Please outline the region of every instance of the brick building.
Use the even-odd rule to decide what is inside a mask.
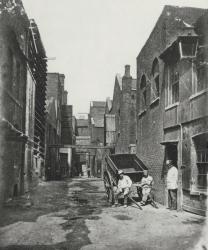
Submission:
[[[76,143],[74,143],[78,146],[82,146],[89,145],[91,144],[90,129],[88,114],[79,114],[76,120],[75,128],[76,134],[75,132],[76,138]],[[73,172],[73,175],[77,176],[83,174],[83,168],[85,172],[89,165],[89,150],[84,148],[77,148],[75,154],[75,164]]]
[[[47,144],[46,161],[45,169],[46,175],[46,179],[50,180],[53,179],[60,178],[61,174],[60,159],[59,151],[58,149],[54,147],[55,148],[48,147],[48,145],[52,145],[61,144],[61,112],[62,102],[64,87],[63,88],[64,83],[63,82],[64,76],[58,73],[48,73],[47,76],[47,127],[46,146]]]
[[[48,180],[60,178],[71,174],[72,160],[72,149],[70,146],[75,143],[73,132],[72,119],[73,115],[72,110],[72,106],[67,104],[67,97],[68,93],[65,89],[65,77],[63,74],[55,73],[48,73],[47,76],[47,132],[46,141],[47,149],[46,160],[45,173]],[[63,145],[63,147],[60,146]]]
[[[75,134],[73,126],[73,109],[72,105],[67,105],[67,93],[68,92],[64,91],[64,97],[65,99],[62,106],[61,111],[61,144],[64,145],[74,145],[75,143]],[[67,148],[61,148],[59,152],[60,153],[61,169],[61,176],[71,176],[72,174],[73,158],[75,153],[71,146]]]
[[[32,18],[30,21],[30,26],[28,50],[29,65],[31,76],[35,82],[35,98],[34,102],[35,114],[29,112],[30,120],[34,121],[34,145],[33,150],[28,148],[28,154],[27,161],[30,160],[30,155],[34,153],[33,167],[36,176],[43,177],[43,171],[45,164],[45,135],[46,129],[45,131],[46,121],[46,93],[47,71],[47,65],[46,52],[42,42],[40,34],[37,25]],[[28,98],[28,102],[33,102],[32,96]],[[28,125],[28,129],[32,128],[30,123],[26,125]],[[30,178],[35,177],[33,172]],[[30,74],[28,80],[31,81]],[[32,134],[32,130],[30,133]]]
[[[106,100],[105,114],[104,117],[104,146],[112,146],[114,149],[115,145],[116,133],[115,119],[115,115],[110,113],[112,109],[112,98],[111,100],[109,96]],[[114,150],[113,151],[114,153]]]
[[[105,107],[106,103],[101,101],[92,101],[90,104],[89,120],[90,130],[91,142],[92,144],[96,144],[101,143],[103,146],[104,142],[104,121]]]
[[[0,124],[1,128],[0,137],[0,203],[9,198],[22,194],[26,191],[34,184],[41,174],[41,169],[40,165],[36,164],[37,154],[40,153],[40,158],[44,157],[44,144],[42,144],[43,137],[37,132],[37,116],[39,113],[37,109],[37,93],[42,89],[42,94],[40,98],[40,102],[42,105],[41,110],[44,106],[45,97],[44,94],[46,67],[45,52],[37,26],[33,20],[29,20],[23,6],[21,0],[17,1],[2,1],[0,5],[0,52],[1,56],[0,65],[1,70],[0,73]],[[45,117],[44,116],[38,121],[44,125]],[[35,136],[39,136],[38,143]]]
[[[113,98],[112,102],[108,99],[106,105],[105,124],[105,144],[111,145],[115,145],[115,153],[135,153],[136,135],[136,79],[133,79],[130,73],[130,66],[126,64],[125,69],[125,73],[123,77],[117,74],[115,80]]]
[[[154,188],[156,200],[167,205],[167,192],[165,183],[167,170],[164,165],[165,159],[172,159],[179,171],[178,208],[181,208],[198,213],[205,213],[206,207],[205,200],[207,189],[207,181],[206,183],[208,165],[207,164],[207,113],[206,105],[207,97],[207,70],[205,66],[207,53],[204,46],[207,42],[204,32],[204,28],[207,24],[207,17],[206,10],[194,8],[182,8],[171,6],[165,6],[149,38],[140,52],[137,59],[137,154],[149,168],[155,182]]]

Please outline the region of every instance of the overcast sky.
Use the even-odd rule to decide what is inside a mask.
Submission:
[[[136,57],[147,39],[165,5],[189,6],[193,7],[208,8],[208,0],[57,0],[23,0],[24,5],[29,17],[35,19],[39,27],[48,58],[49,57],[56,57],[56,60],[52,60],[48,62],[48,68],[49,72],[57,72],[65,74],[66,78],[65,85],[69,93],[68,102],[73,105],[74,114],[82,112],[89,112],[90,101],[95,100],[105,101],[108,96],[112,97],[115,77],[116,73],[124,74],[124,64],[131,64],[132,77],[136,77]]]

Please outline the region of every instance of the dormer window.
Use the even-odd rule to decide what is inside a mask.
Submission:
[[[186,36],[182,37],[179,37],[179,43],[180,57],[181,59],[186,58],[192,58],[196,57],[197,47],[198,41],[198,37],[196,36]]]

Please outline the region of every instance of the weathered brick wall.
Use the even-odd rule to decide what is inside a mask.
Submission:
[[[92,126],[91,127],[91,133],[92,131],[91,138],[91,142],[93,143],[97,143],[99,142],[103,144],[104,142],[104,128],[102,127],[95,127],[94,125]]]
[[[73,113],[72,109],[72,105],[62,105],[61,122],[61,143],[64,144],[72,144],[72,132],[73,134],[72,127],[72,117]]]
[[[111,108],[110,114],[116,115],[115,116],[115,126],[116,130],[115,135],[115,144],[116,146],[120,138],[120,115],[121,103],[120,103],[122,92],[121,93],[121,88],[118,81],[118,76],[116,76],[115,80],[113,96],[112,105],[112,110]],[[117,154],[117,145],[115,149],[115,151]]]
[[[113,98],[112,105],[112,109],[109,113],[115,115],[116,132],[115,135],[115,153],[129,153],[129,144],[136,144],[136,90],[132,87],[132,83],[133,79],[130,75],[130,68],[129,70],[129,75],[121,78],[117,76],[115,81]]]
[[[0,93],[1,105],[0,111],[1,121],[0,140],[1,138],[0,173],[0,202],[15,195],[18,195],[24,191],[24,161],[25,145],[17,137],[17,140],[13,139],[18,135],[14,133],[15,128],[24,133],[25,131],[25,113],[26,79],[26,62],[22,56],[15,39],[13,39],[15,36],[12,29],[1,20],[0,31],[0,53],[1,57],[0,64],[1,71],[0,72]]]
[[[163,114],[165,106],[164,79],[163,80],[164,67],[164,63],[160,60],[159,56],[164,50],[168,46],[183,32],[182,25],[186,22],[190,25],[202,14],[204,10],[199,9],[174,7],[170,6],[166,6],[158,20],[149,38],[140,52],[137,58],[137,154],[139,158],[141,158],[150,170],[150,173],[153,177],[155,182],[154,189],[155,187],[156,200],[162,203],[165,203],[164,172],[164,159],[165,155],[164,148],[160,143],[164,140],[163,123]],[[152,66],[155,58],[157,58],[159,63],[160,91],[159,99],[153,103],[152,102],[151,94],[152,74]],[[142,110],[141,105],[141,99],[142,97],[140,87],[141,79],[144,74],[147,80],[147,85],[146,89],[147,93],[147,104],[145,110]],[[141,111],[145,111],[142,114]]]

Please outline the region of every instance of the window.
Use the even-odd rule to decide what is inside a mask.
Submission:
[[[166,106],[171,105],[178,102],[179,100],[179,70],[177,62],[176,64],[168,65],[166,72],[165,71],[167,83],[166,90]]]
[[[195,177],[197,190],[207,190],[207,185],[208,167],[208,139],[206,134],[198,136],[197,137],[194,141],[195,142],[196,156],[196,175]]]
[[[14,56],[12,51],[9,47],[7,51],[8,61],[8,82],[6,88],[11,91],[12,91],[13,86],[14,74]]]
[[[193,75],[193,84],[192,93],[194,94],[206,89],[207,87],[207,81],[206,64],[204,63],[205,61],[205,53],[201,52],[197,55],[197,61],[196,63],[192,63]]]
[[[20,69],[21,71],[20,62],[18,61],[16,61],[14,65],[15,66],[14,73],[13,91],[14,96],[15,96],[18,100],[20,96],[21,86],[22,88],[21,83],[21,73]]]
[[[152,71],[152,75],[153,79],[151,91],[151,98],[153,102],[158,96],[159,98],[160,86],[159,71],[159,64],[157,59],[156,58],[153,62]]]
[[[180,53],[181,58],[194,58],[196,55],[197,47],[198,43],[198,39],[195,35],[193,38],[192,36],[188,36],[186,37],[180,37],[179,47]]]
[[[140,105],[140,111],[144,111],[146,107],[147,103],[147,97],[146,82],[146,78],[144,74],[141,79],[140,90],[141,88],[141,96],[140,100],[141,98]]]

